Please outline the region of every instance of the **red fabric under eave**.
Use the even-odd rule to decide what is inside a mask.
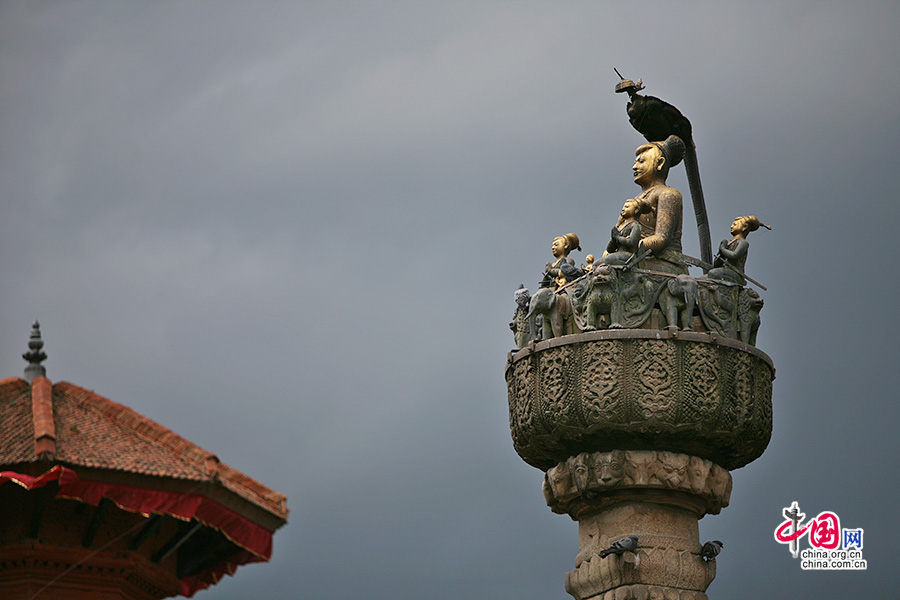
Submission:
[[[60,485],[57,497],[72,498],[96,506],[102,498],[107,498],[123,509],[145,515],[154,514],[164,514],[185,520],[195,519],[219,531],[242,549],[215,567],[181,580],[183,595],[190,597],[196,592],[218,582],[224,574],[233,574],[239,565],[270,560],[272,552],[272,533],[208,498],[197,494],[170,492],[80,479],[72,469],[58,465],[36,477],[9,471],[0,471],[0,485],[10,480],[29,490],[36,489],[55,481]]]

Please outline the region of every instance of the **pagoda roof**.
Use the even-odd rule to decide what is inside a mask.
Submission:
[[[0,380],[0,485],[12,481],[30,492],[49,486],[53,497],[80,501],[97,507],[97,514],[102,516],[104,503],[147,518],[147,528],[158,522],[150,518],[169,518],[185,523],[197,523],[196,527],[179,534],[181,540],[149,561],[160,563],[203,525],[204,531],[220,533],[231,545],[216,542],[197,555],[189,554],[195,562],[179,560],[173,565],[181,594],[188,596],[217,582],[224,574],[233,574],[239,565],[270,560],[274,531],[287,523],[286,497],[219,461],[216,455],[187,440],[163,426],[129,408],[76,385],[66,382],[52,383],[41,370],[32,369],[25,379],[14,377]],[[33,500],[40,503],[40,492]]]
[[[13,557],[29,550],[39,540],[64,553],[73,564],[46,585],[102,551],[111,556],[123,552],[135,558],[133,575],[159,591],[161,597],[179,592],[186,597],[217,582],[225,574],[233,574],[239,565],[270,560],[273,533],[287,522],[286,497],[219,461],[218,457],[132,409],[79,386],[65,382],[51,383],[41,362],[46,359],[38,321],[34,322],[24,359],[28,362],[23,377],[0,379],[0,494],[11,507],[32,506],[30,528],[0,544]],[[59,517],[71,499],[96,507],[85,527],[80,546],[73,545],[66,528],[49,526],[50,534],[38,537],[45,510]],[[132,523],[98,549],[88,554],[108,507],[116,506],[120,515],[131,513]],[[171,538],[151,551],[147,540],[167,529]],[[27,490],[16,499],[16,489],[2,485],[10,481]],[[65,518],[85,519],[74,513]]]
[[[31,465],[46,467],[49,463],[88,468],[90,473],[105,472],[106,476],[117,473],[128,476],[129,483],[153,488],[165,481],[208,482],[221,487],[272,516],[279,527],[287,518],[286,497],[223,463],[212,453],[183,438],[165,427],[127,407],[79,386],[67,382],[51,383],[46,377],[38,376],[29,384],[26,380],[15,377],[0,380],[0,467]]]

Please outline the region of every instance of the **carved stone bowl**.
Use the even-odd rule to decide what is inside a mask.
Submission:
[[[613,450],[652,450],[676,452],[708,459],[729,471],[744,466],[762,455],[771,437],[773,363],[767,355],[753,346],[712,334],[679,331],[622,329],[568,335],[537,343],[509,355],[506,368],[511,432],[515,449],[524,461],[544,471],[580,452],[605,452]]]

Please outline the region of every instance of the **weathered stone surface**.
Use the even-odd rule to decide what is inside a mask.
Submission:
[[[676,504],[668,504],[664,496],[672,492],[660,491],[656,496],[645,501],[629,500],[612,505],[579,520],[579,539],[580,551],[576,558],[575,569],[565,576],[566,591],[579,600],[612,593],[611,598],[648,598],[657,597],[666,598],[668,593],[685,593],[698,595],[689,597],[705,598],[705,591],[715,576],[715,561],[706,562],[701,558],[697,517],[695,513]],[[637,535],[638,545],[635,551],[602,558],[600,552],[611,543],[629,535]]]
[[[640,494],[647,493],[639,490],[673,490],[693,496],[692,505],[700,507],[698,516],[718,513],[729,504],[733,478],[727,470],[703,458],[665,451],[639,450],[614,450],[610,452],[580,453],[548,469],[543,485],[545,500],[555,513],[577,516],[609,504],[620,502],[631,493]]]
[[[605,330],[566,336],[538,343],[510,355],[506,370],[511,431],[515,449],[526,462],[544,471],[581,452],[608,452],[614,450],[656,450],[696,456],[730,470],[744,466],[761,455],[770,440],[772,423],[771,393],[774,369],[768,356],[752,346],[711,334],[687,332],[642,330]]]

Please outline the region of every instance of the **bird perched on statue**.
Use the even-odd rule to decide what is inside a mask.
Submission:
[[[717,539],[712,541],[708,541],[704,543],[701,549],[701,557],[706,561],[714,561],[716,556],[720,553],[723,547],[723,543]]]
[[[650,142],[665,140],[670,135],[675,135],[681,138],[686,145],[693,146],[691,123],[676,107],[654,96],[644,96],[637,93],[644,88],[640,79],[635,83],[622,77],[616,70],[621,80],[614,90],[619,93],[624,92],[629,95],[629,101],[626,107],[626,111],[632,126]]]
[[[600,557],[603,558],[610,554],[622,554],[625,552],[633,552],[637,547],[638,537],[633,535],[614,542],[610,547],[600,552]]]

